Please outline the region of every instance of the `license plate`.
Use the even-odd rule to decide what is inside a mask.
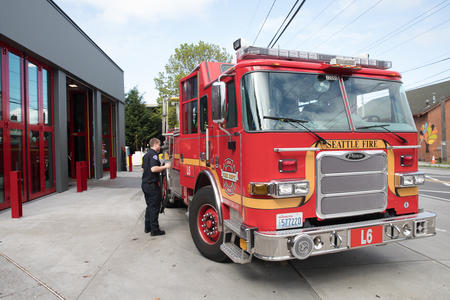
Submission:
[[[294,213],[276,214],[276,229],[282,229],[295,228],[303,226],[302,219],[302,212],[298,212]]]
[[[371,226],[373,227],[368,227],[352,229],[350,238],[351,240],[351,248],[365,246],[370,245],[379,244],[383,242],[383,226]]]

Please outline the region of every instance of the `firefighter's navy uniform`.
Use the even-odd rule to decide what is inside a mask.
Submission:
[[[145,233],[152,232],[152,236],[156,233],[161,233],[159,226],[158,219],[161,203],[161,190],[159,184],[159,172],[152,172],[151,169],[152,167],[161,165],[156,150],[151,149],[144,155],[142,164],[143,172],[142,179],[142,183],[141,187],[145,195],[146,204],[147,204],[145,216]]]

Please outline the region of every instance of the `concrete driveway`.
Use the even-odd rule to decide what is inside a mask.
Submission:
[[[107,179],[89,182],[88,192],[77,193],[74,187],[64,193],[56,194],[24,204],[24,218],[11,220],[9,210],[0,212],[0,299],[168,299],[370,299],[450,299],[450,202],[440,201],[425,196],[420,198],[420,206],[438,213],[438,233],[436,237],[310,258],[304,261],[273,263],[255,260],[249,265],[221,264],[207,260],[198,253],[191,239],[184,208],[166,209],[166,214],[160,216],[161,227],[168,233],[163,237],[153,237],[143,232],[143,216],[145,205],[140,188],[140,172],[127,173],[123,171],[114,182]]]

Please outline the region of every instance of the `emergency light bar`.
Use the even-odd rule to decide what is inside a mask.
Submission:
[[[392,67],[392,62],[390,61],[378,60],[366,58],[341,56],[325,54],[313,52],[302,51],[265,48],[250,46],[246,46],[237,49],[236,55],[238,60],[252,59],[265,58],[286,60],[310,62],[318,62],[333,65],[342,65],[350,67],[354,67],[358,66],[362,67],[380,69],[388,69]]]

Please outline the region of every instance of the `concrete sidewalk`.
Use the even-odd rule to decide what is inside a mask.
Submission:
[[[120,172],[117,179],[89,180],[87,192],[76,193],[76,186],[72,185],[69,190],[63,193],[58,193],[23,204],[23,217],[19,219],[11,219],[10,209],[0,212],[0,299],[28,299],[37,297],[41,299],[57,299],[51,290],[65,298],[74,299],[80,297],[93,279],[117,248],[130,238],[131,233],[141,231],[141,218],[145,205],[140,187],[140,172]]]

